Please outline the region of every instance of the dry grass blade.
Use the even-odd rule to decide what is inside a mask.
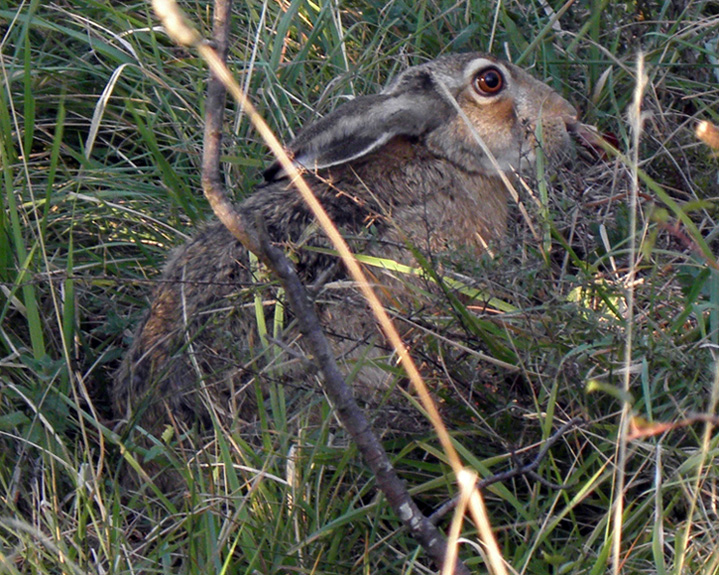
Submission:
[[[624,393],[629,394],[631,383],[631,362],[633,346],[634,292],[637,259],[636,240],[638,195],[639,191],[639,146],[642,133],[642,103],[648,79],[644,66],[644,58],[641,52],[637,55],[636,76],[636,83],[633,102],[629,115],[633,137],[633,154],[630,166],[632,173],[632,184],[629,210],[629,241],[628,258],[630,263],[626,281],[627,289],[625,348]],[[612,547],[613,555],[612,568],[615,575],[619,575],[621,567],[622,533],[624,506],[625,473],[628,453],[628,438],[631,421],[631,404],[624,401],[620,418],[616,455],[616,476],[614,489],[613,530],[613,542]]]

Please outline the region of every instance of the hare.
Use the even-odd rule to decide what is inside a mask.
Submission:
[[[499,171],[511,175],[532,170],[540,138],[546,157],[560,159],[572,149],[570,134],[578,123],[576,110],[549,87],[517,67],[486,54],[472,53],[442,57],[404,71],[379,94],[357,97],[301,131],[288,147],[290,156],[356,252],[418,267],[414,252],[429,257],[458,249],[480,254],[503,235],[506,226],[509,193]],[[185,426],[209,421],[210,414],[251,423],[257,416],[255,378],[277,379],[289,388],[300,386],[311,376],[300,333],[286,313],[283,331],[267,349],[258,334],[258,319],[271,321],[278,309],[278,289],[250,258],[246,249],[219,223],[210,223],[188,242],[172,252],[153,295],[152,302],[115,377],[113,399],[116,413],[152,431],[167,423]],[[392,378],[375,360],[388,352],[372,318],[287,176],[276,162],[264,172],[265,180],[238,208],[255,220],[259,216],[273,242],[284,247],[291,254],[301,278],[313,294],[318,313],[339,359],[351,366],[362,360],[353,384],[364,402],[376,405]],[[407,282],[394,279],[388,268],[367,267],[385,302],[401,311],[412,305]]]

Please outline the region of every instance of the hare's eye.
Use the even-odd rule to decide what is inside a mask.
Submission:
[[[499,93],[504,87],[504,79],[500,70],[496,67],[490,66],[480,71],[475,75],[473,83],[474,88],[480,95],[489,96]]]

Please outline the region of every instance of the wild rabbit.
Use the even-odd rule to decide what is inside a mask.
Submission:
[[[517,67],[485,54],[448,55],[402,72],[382,93],[356,98],[305,129],[288,145],[289,154],[356,252],[418,267],[412,248],[429,257],[459,249],[479,254],[505,232],[509,194],[497,170],[513,175],[533,169],[539,133],[545,156],[558,159],[571,150],[570,134],[577,122],[575,109],[547,86]],[[142,320],[115,379],[113,394],[116,413],[154,432],[167,422],[187,426],[198,420],[207,422],[211,409],[220,418],[256,419],[256,377],[276,378],[287,386],[299,386],[309,377],[301,338],[290,317],[285,317],[281,341],[265,350],[257,330],[259,308],[270,321],[277,310],[278,291],[251,261],[246,249],[219,223],[209,223],[191,240],[173,252],[155,289],[150,310]],[[320,318],[340,360],[365,362],[352,382],[360,398],[371,404],[385,391],[391,376],[372,361],[384,354],[383,341],[360,296],[354,290],[296,190],[276,163],[265,170],[266,181],[238,207],[254,220],[258,214],[272,240],[290,252],[301,278],[313,293]],[[385,302],[401,311],[411,304],[408,284],[381,267],[367,268]]]

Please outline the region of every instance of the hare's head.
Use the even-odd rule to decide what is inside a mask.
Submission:
[[[444,158],[463,170],[491,175],[499,170],[522,172],[534,164],[536,146],[541,145],[549,158],[560,157],[569,147],[569,133],[577,123],[576,110],[553,90],[521,69],[485,54],[472,53],[446,56],[404,71],[380,94],[358,97],[302,131],[288,148],[296,164],[310,170],[340,165],[359,159],[379,149],[394,138],[401,137],[420,141],[434,154]],[[281,172],[276,163],[266,171],[270,180]]]
[[[448,159],[469,169],[478,168],[491,173],[499,170],[521,172],[534,165],[536,147],[540,145],[550,158],[561,158],[570,146],[569,132],[577,125],[577,113],[573,106],[546,85],[519,68],[486,55],[473,54],[446,57],[425,65],[440,86],[439,90],[450,94],[456,103],[452,105],[456,113],[450,120],[437,127],[427,138],[427,144],[439,154],[444,153]]]

